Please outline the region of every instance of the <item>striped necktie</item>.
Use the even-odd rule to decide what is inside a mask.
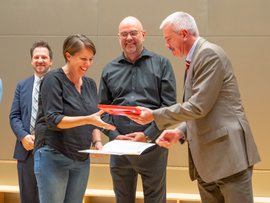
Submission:
[[[33,96],[32,103],[32,107],[30,123],[30,132],[33,136],[35,133],[35,125],[37,116],[38,108],[38,102],[39,88],[41,80],[42,79],[38,78],[35,83],[34,93]]]

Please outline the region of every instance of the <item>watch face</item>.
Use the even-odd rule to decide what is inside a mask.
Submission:
[[[133,114],[138,115],[142,112],[141,111],[139,108],[135,107],[122,106],[106,105],[100,105],[100,103],[97,107],[100,109],[101,109],[107,113],[113,115],[120,115]]]

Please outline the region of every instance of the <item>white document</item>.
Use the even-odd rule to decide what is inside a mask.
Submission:
[[[94,149],[81,150],[78,152],[85,153],[94,153],[103,154],[122,155],[139,155],[146,149],[156,144],[154,143],[149,143],[137,142],[118,140],[114,140],[107,143],[103,146],[102,150],[92,150]]]

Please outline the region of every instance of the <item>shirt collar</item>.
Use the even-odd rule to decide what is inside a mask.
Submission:
[[[40,78],[35,74],[34,75],[34,82],[35,84],[37,80],[43,79],[44,76]]]
[[[186,58],[186,61],[191,61],[193,54],[193,53],[195,49],[199,39],[201,38],[199,36],[194,43],[188,54]]]
[[[153,53],[149,51],[145,48],[144,47],[139,57],[136,61],[140,60],[141,58],[153,56]],[[120,56],[118,61],[120,64],[121,61],[125,61],[131,63],[125,58],[124,53],[124,51],[121,56]]]

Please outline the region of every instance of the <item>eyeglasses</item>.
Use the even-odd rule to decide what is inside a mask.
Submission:
[[[138,36],[136,35],[140,34],[138,33],[143,31],[141,31],[134,30],[130,32],[121,32],[120,34],[121,38],[127,38],[129,34],[131,34],[129,35],[133,38]]]

